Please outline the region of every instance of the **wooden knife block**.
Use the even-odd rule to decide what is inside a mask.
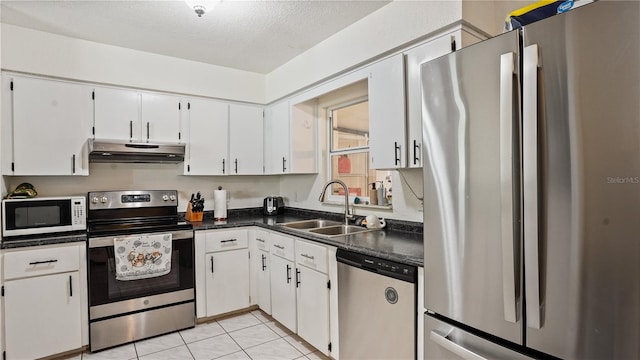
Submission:
[[[185,219],[190,222],[201,222],[203,219],[203,212],[192,212],[192,204],[188,202],[187,211],[186,209]]]

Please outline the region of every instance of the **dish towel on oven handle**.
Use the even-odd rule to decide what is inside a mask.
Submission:
[[[115,265],[116,269],[116,280],[124,281],[142,279],[156,277],[167,274],[171,271],[172,245],[172,234],[160,234],[158,235],[146,235],[116,238],[114,240]]]

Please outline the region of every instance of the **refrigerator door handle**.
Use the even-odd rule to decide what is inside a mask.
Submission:
[[[523,187],[524,209],[524,253],[526,305],[527,326],[534,329],[541,329],[541,314],[539,254],[539,221],[538,217],[539,209],[538,166],[538,101],[537,97],[538,87],[538,68],[539,64],[538,45],[534,44],[524,48],[523,61]]]
[[[501,208],[502,271],[503,296],[504,316],[505,320],[513,323],[517,323],[516,268],[514,249],[513,198],[513,110],[514,100],[513,95],[515,55],[512,51],[501,55],[500,64],[500,174],[501,184],[500,188]]]
[[[430,334],[430,340],[434,342],[452,353],[464,359],[469,360],[487,360],[486,358],[477,354],[447,338],[445,335],[439,334],[436,330],[432,330]]]

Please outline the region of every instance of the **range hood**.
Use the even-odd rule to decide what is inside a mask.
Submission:
[[[185,149],[185,144],[138,143],[109,140],[105,140],[89,139],[89,162],[116,163],[178,163],[184,161]]]

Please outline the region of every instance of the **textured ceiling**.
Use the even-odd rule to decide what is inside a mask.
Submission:
[[[355,1],[297,0],[280,1],[268,0],[257,1],[225,0],[217,4],[215,8],[199,18],[185,1],[139,0],[124,1],[104,0],[59,0],[39,1],[25,0],[19,1],[1,0],[1,21],[5,23],[92,41],[223,66],[260,73],[268,73],[313,46],[390,2],[366,0]]]

